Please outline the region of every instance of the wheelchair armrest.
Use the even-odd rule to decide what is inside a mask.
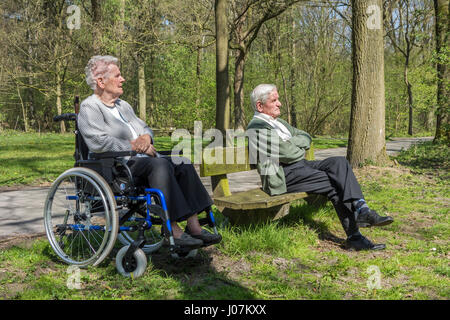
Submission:
[[[96,160],[112,158],[123,157],[130,156],[134,156],[137,154],[136,151],[120,151],[118,152],[113,152],[95,153],[91,153],[90,156],[92,159]]]
[[[161,151],[158,151],[158,152],[160,155],[169,156],[173,153],[172,152],[171,150],[165,150]],[[183,149],[179,150],[179,154],[181,155],[183,154],[183,150],[181,150]]]

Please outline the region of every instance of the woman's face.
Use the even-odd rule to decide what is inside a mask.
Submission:
[[[123,90],[122,85],[125,80],[122,76],[119,67],[113,64],[112,64],[110,65],[109,66],[108,77],[104,78],[98,78],[98,81],[100,81],[100,87],[106,92],[113,96],[118,97],[122,94],[123,94]]]

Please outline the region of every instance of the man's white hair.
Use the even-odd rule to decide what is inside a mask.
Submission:
[[[109,70],[109,66],[112,64],[118,66],[119,60],[115,57],[107,55],[105,56],[96,55],[91,58],[85,68],[86,78],[86,83],[90,86],[92,90],[95,90],[97,86],[97,79],[100,77],[106,78],[110,75],[108,74]]]
[[[270,94],[275,90],[277,90],[276,86],[272,84],[261,84],[257,86],[256,86],[252,92],[250,96],[251,102],[252,108],[253,106],[254,111],[258,112],[256,105],[259,100],[263,105],[266,102]]]

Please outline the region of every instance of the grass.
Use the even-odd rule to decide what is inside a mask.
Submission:
[[[123,278],[116,272],[113,257],[97,267],[82,269],[80,275],[81,289],[69,289],[67,285],[69,279],[68,266],[60,262],[45,239],[19,242],[0,249],[0,299],[116,299],[235,299],[239,300],[256,299],[406,299],[447,300],[450,295],[449,239],[450,235],[448,208],[449,204],[448,162],[449,156],[447,146],[426,143],[400,154],[396,159],[401,164],[388,167],[368,166],[355,170],[369,205],[377,211],[394,217],[395,223],[382,228],[362,229],[363,234],[376,243],[386,243],[388,249],[377,252],[348,252],[341,247],[344,234],[334,210],[329,204],[319,209],[312,208],[300,201],[293,204],[289,215],[275,222],[245,227],[226,225],[226,220],[216,209],[216,217],[223,240],[219,245],[200,250],[196,257],[185,261],[174,260],[163,252],[150,256],[148,266],[143,276],[135,280]],[[379,288],[370,288],[375,270],[379,270],[380,277]]]

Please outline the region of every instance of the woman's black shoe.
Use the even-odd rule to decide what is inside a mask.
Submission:
[[[194,235],[190,234],[191,237],[202,240],[204,244],[204,246],[208,246],[210,245],[219,243],[222,239],[222,236],[219,234],[210,233],[210,232],[204,229],[202,229],[201,233],[198,235]]]
[[[188,248],[199,248],[203,246],[204,244],[202,240],[194,238],[188,234],[184,232],[181,236],[180,238],[174,238],[174,244],[179,247]]]

